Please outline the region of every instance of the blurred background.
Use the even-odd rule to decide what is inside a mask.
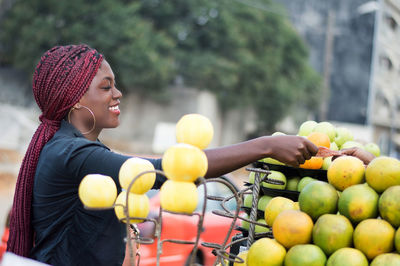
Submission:
[[[65,1],[37,0],[0,0],[0,224],[4,221],[12,202],[16,178],[23,155],[38,124],[39,111],[31,93],[31,80],[34,69],[42,54],[55,45],[86,43],[103,53],[115,73],[118,86],[124,94],[121,106],[121,127],[103,132],[101,140],[114,150],[125,153],[158,156],[175,141],[174,126],[181,116],[188,113],[199,113],[209,117],[214,126],[215,134],[211,147],[229,144],[278,131],[296,135],[300,123],[307,120],[328,121],[335,125],[348,127],[359,141],[378,143],[383,154],[398,157],[400,142],[400,95],[399,91],[400,67],[400,0],[394,0],[176,0],[100,0],[94,1],[72,0]],[[239,170],[231,174],[240,184],[243,176],[247,177],[246,170]]]

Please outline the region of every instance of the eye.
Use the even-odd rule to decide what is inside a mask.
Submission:
[[[102,87],[103,90],[109,90],[113,87],[109,86],[105,86],[107,87]]]

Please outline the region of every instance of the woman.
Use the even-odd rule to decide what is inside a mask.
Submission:
[[[116,128],[119,124],[119,105],[122,94],[116,87],[114,74],[110,66],[100,53],[86,45],[56,46],[45,53],[38,64],[33,77],[33,91],[35,99],[42,112],[40,119],[41,123],[34,135],[24,158],[17,181],[11,218],[10,235],[8,250],[17,254],[55,265],[121,265],[124,258],[125,245],[123,239],[125,233],[123,224],[119,222],[112,210],[92,211],[84,209],[78,197],[78,185],[84,176],[91,173],[97,173],[111,176],[118,183],[118,172],[120,167],[129,157],[112,152],[97,139],[103,128]],[[246,165],[264,157],[272,157],[289,165],[298,166],[317,152],[317,147],[303,137],[291,136],[259,137],[249,141],[225,147],[206,150],[209,166],[206,177],[216,177]],[[164,177],[158,176],[153,188],[158,189],[164,181]],[[161,159],[149,159],[157,169],[161,169]]]

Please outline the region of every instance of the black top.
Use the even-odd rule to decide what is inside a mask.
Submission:
[[[101,174],[111,176],[117,185],[118,192],[121,191],[118,179],[119,168],[129,157],[112,152],[105,145],[98,141],[91,141],[85,138],[79,131],[66,121],[62,121],[61,126],[54,136],[44,147],[39,158],[34,181],[32,211],[33,209],[32,223],[35,233],[35,245],[31,252],[32,259],[55,265],[121,265],[124,259],[125,251],[125,244],[123,239],[126,235],[126,225],[118,220],[113,209],[100,211],[86,210],[80,200],[78,194],[78,187],[82,178],[88,174]],[[166,179],[158,174],[153,188],[158,189]],[[156,169],[161,169],[161,159],[149,159]]]

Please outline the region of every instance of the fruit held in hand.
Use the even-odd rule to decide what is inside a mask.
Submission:
[[[84,177],[81,182],[78,191],[79,197],[82,202],[86,207],[93,208],[108,208],[112,207],[114,203],[117,196],[117,189],[116,185],[114,181],[111,177],[103,175],[97,174],[89,174]]]
[[[140,194],[128,193],[128,217],[134,217],[147,218],[149,211],[149,200],[146,194]],[[123,190],[118,196],[115,205],[114,210],[118,219],[126,223],[126,216],[124,211],[127,201],[126,202],[127,192]],[[144,221],[141,219],[134,219],[130,218],[128,223],[139,223]]]
[[[191,182],[186,182],[171,180],[167,180],[162,186],[160,190],[160,199],[161,207],[166,210],[174,212],[190,214],[196,209],[198,202],[198,193],[197,188],[195,184]]]
[[[177,144],[167,149],[163,156],[162,161],[162,166],[167,178],[172,180],[179,181],[194,182],[198,177],[202,177],[206,174],[208,167],[208,160],[204,152],[200,149],[192,145],[186,144]]]
[[[202,115],[198,114],[187,114],[182,117],[176,124],[176,138],[178,143],[184,143],[193,145],[201,149],[206,148],[210,143],[213,137],[214,132],[212,124],[208,118]]]
[[[134,157],[129,159],[123,163],[120,169],[119,174],[119,180],[120,184],[123,189],[127,190],[133,179],[139,174],[145,171],[154,171],[154,166],[150,161],[143,159]],[[130,192],[137,194],[143,194],[150,190],[154,184],[156,178],[156,174],[154,173],[147,173],[142,175],[138,178],[134,182],[131,187]]]

